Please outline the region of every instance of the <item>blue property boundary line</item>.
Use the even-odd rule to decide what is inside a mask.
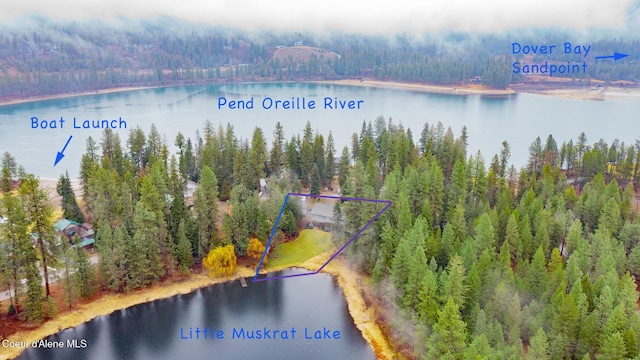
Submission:
[[[371,199],[325,195],[317,195],[297,193],[288,193],[286,196],[273,228],[264,252],[258,266],[252,282],[257,282],[273,280],[310,275],[314,275],[321,271],[325,267],[347,247],[351,243],[382,214],[392,205],[392,201],[388,200]],[[281,276],[258,278],[260,269],[262,268],[263,262],[267,255],[271,244],[287,202],[290,196],[308,196],[312,198],[324,198],[337,199],[343,201],[358,201],[374,203],[385,203],[386,205],[372,218],[352,237],[319,268],[315,271],[305,273]]]

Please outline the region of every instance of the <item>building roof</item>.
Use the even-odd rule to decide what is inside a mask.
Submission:
[[[78,243],[72,246],[74,247],[78,247],[82,248],[95,243],[95,239],[91,238],[85,238],[85,239]]]
[[[186,187],[189,189],[193,189],[193,190],[197,189],[198,185],[197,183],[191,180],[188,180],[186,184]]]
[[[198,187],[198,184],[190,180],[188,180],[186,185],[183,195],[185,198],[189,198],[193,197]]]
[[[313,216],[317,216],[329,218],[333,218],[333,206],[329,204],[321,203],[316,203],[313,207],[311,211],[312,218]]]
[[[75,225],[79,226],[80,225],[79,223],[72,220],[64,219],[59,219],[54,225],[54,227],[55,231],[59,232],[64,230],[70,226]]]

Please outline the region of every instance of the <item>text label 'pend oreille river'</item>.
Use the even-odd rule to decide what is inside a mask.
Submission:
[[[264,97],[260,103],[261,108],[265,110],[314,110],[318,109],[329,110],[358,110],[362,108],[364,100],[360,99],[341,99],[337,97],[324,97],[321,103],[317,103],[316,100],[311,100],[304,97],[293,97],[289,99],[276,99],[269,97]],[[230,100],[225,97],[218,97],[217,109],[242,110],[253,110],[255,102],[253,97],[246,100]]]

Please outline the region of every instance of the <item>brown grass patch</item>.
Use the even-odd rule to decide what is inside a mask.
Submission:
[[[294,47],[277,48],[272,57],[274,59],[278,59],[281,61],[283,61],[290,58],[299,62],[305,62],[309,60],[313,54],[319,59],[322,58],[326,60],[331,59],[335,59],[339,58],[339,55],[333,52],[323,49],[314,47],[302,46],[292,46]]]

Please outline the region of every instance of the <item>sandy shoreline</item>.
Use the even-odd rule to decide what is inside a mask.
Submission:
[[[138,87],[121,87],[108,89],[104,89],[93,91],[89,91],[74,93],[70,93],[51,95],[39,96],[7,100],[0,100],[0,106],[11,105],[33,102],[76,97],[94,95],[98,95],[140,90],[158,88],[162,86],[140,86]]]
[[[609,100],[624,100],[624,99],[636,101],[640,100],[640,87],[628,87],[595,85],[587,87],[568,87],[564,86],[556,88],[551,88],[544,86],[514,84],[512,88],[508,88],[503,90],[486,88],[478,85],[444,86],[425,84],[368,80],[338,80],[334,81],[319,81],[314,83],[349,86],[384,88],[414,91],[436,94],[457,95],[479,95],[493,97],[504,97],[520,93],[529,93],[563,98],[600,101]]]
[[[438,94],[463,95],[476,95],[505,96],[517,93],[511,89],[490,89],[479,86],[446,86],[426,84],[387,81],[369,80],[359,81],[361,80],[336,80],[334,81],[311,81],[311,83],[329,84],[334,85],[367,87],[384,88],[404,90],[417,91]]]
[[[614,100],[627,100],[636,101],[640,100],[640,88],[614,87],[607,86],[595,87],[592,87],[585,88],[554,89],[544,90],[535,90],[521,91],[524,92],[557,97],[562,98],[599,101]]]
[[[191,275],[184,280],[154,286],[125,294],[108,294],[92,302],[81,305],[72,311],[66,312],[34,329],[29,331],[20,331],[10,336],[6,339],[13,342],[25,342],[30,343],[44,338],[65,329],[78,326],[97,317],[107,315],[119,310],[140,304],[181,294],[186,294],[207,286],[236,280],[241,277],[251,277],[255,274],[255,270],[245,267],[239,267],[237,271],[233,276],[213,279],[208,277],[205,272]],[[379,326],[375,321],[376,317],[373,309],[367,307],[357,284],[358,275],[352,271],[344,261],[336,259],[322,271],[335,276],[342,290],[352,318],[365,339],[374,349],[378,349],[377,356],[381,359],[396,359],[396,353]],[[9,359],[17,357],[24,349],[20,348],[6,348],[0,347],[0,359]],[[316,268],[325,261],[322,254],[299,266],[312,269]],[[269,272],[276,271],[280,269],[269,269]]]

